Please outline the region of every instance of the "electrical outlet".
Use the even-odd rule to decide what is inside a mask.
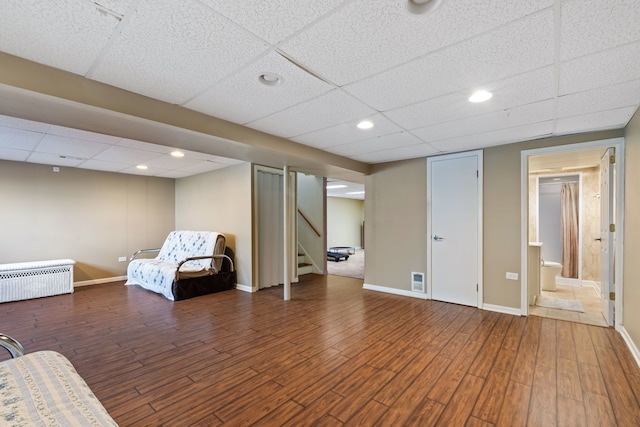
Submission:
[[[508,272],[506,274],[506,279],[513,280],[518,280],[518,273]]]
[[[127,261],[127,257],[119,257],[118,260],[118,262],[125,262]]]

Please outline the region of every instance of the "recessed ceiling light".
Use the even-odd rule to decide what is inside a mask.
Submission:
[[[474,93],[468,98],[470,102],[476,103],[483,102],[484,102],[492,98],[493,94],[487,91],[483,90],[479,90]]]
[[[184,157],[186,155],[182,152],[177,150],[172,152],[171,151],[171,156],[178,158]]]
[[[281,84],[283,80],[281,77],[275,74],[271,73],[263,73],[258,78],[261,83],[270,86],[277,86]]]
[[[144,165],[137,165],[136,167],[141,170],[147,170],[148,168],[148,166]]]
[[[366,130],[367,129],[371,129],[374,125],[371,121],[365,120],[363,120],[357,124],[357,127],[360,129]]]
[[[332,189],[345,188],[348,186],[344,185],[328,185],[327,184],[326,189]]]
[[[357,191],[355,192],[351,192],[345,193],[348,195],[352,195],[365,194],[365,191]]]
[[[406,0],[406,7],[409,13],[417,15],[425,14],[429,12],[433,11],[438,8],[441,4],[443,0]]]

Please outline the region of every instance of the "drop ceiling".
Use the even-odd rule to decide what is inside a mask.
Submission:
[[[310,2],[290,0],[183,0],[5,0],[0,3],[0,51],[82,77],[279,137],[291,142],[367,164],[414,158],[560,135],[624,128],[640,104],[640,0],[565,1],[543,0],[519,1],[443,0],[439,9],[421,16],[408,13],[405,0],[321,0]],[[86,124],[69,118],[64,125],[0,118],[0,158],[50,164],[67,155],[68,165],[107,170],[117,162],[120,172],[132,173],[136,161],[155,163],[158,176],[177,177],[206,171],[206,167],[233,163],[225,153],[191,151],[178,168],[167,155],[171,144],[150,139],[137,140],[114,135],[79,133]],[[493,99],[474,105],[466,100],[476,88],[493,92]],[[283,79],[279,85],[264,85],[258,77],[267,72]],[[363,118],[375,123],[373,129],[361,130],[355,126]],[[238,154],[238,161],[256,161],[255,156]]]

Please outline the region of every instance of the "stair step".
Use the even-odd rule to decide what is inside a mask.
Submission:
[[[298,276],[311,273],[313,272],[313,268],[311,264],[305,263],[299,263],[298,266]]]

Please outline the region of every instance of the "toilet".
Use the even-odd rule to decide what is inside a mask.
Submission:
[[[556,276],[561,274],[562,268],[562,264],[555,262],[542,260],[541,277],[542,281],[541,286],[541,290],[546,291],[556,291]]]

